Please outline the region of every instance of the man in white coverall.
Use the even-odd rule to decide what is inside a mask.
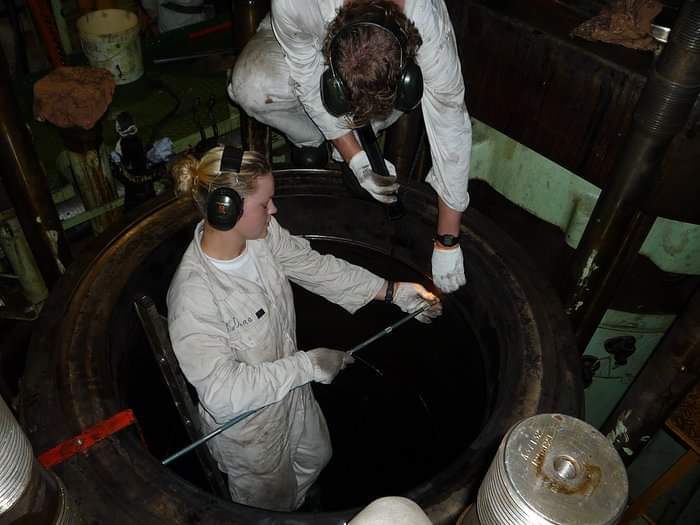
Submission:
[[[390,301],[410,313],[437,299],[419,284],[388,282],[365,269],[312,250],[307,240],[290,234],[275,221],[274,182],[268,162],[258,153],[218,147],[207,152],[200,161],[188,156],[173,169],[178,194],[192,195],[205,220],[199,223],[172,281],[167,297],[169,330],[175,354],[188,381],[196,388],[205,433],[244,412],[261,409],[207,443],[227,479],[231,496],[235,502],[272,510],[292,511],[303,503],[306,493],[332,455],[326,421],[312,393],[310,381],[329,383],[353,358],[344,352],[325,348],[297,351],[296,320],[290,280],[353,313],[374,299]],[[442,312],[439,301],[416,318],[426,323]]]
[[[380,29],[376,30],[395,46],[396,63],[411,59],[419,66],[423,81],[422,109],[432,157],[432,167],[426,179],[438,195],[438,221],[432,258],[432,273],[435,284],[444,292],[453,292],[466,282],[459,239],[461,215],[470,202],[467,189],[471,144],[471,126],[464,99],[465,91],[453,28],[443,0],[272,0],[271,15],[265,18],[237,61],[228,86],[229,95],[253,118],[283,132],[296,147],[316,147],[329,140],[353,173],[362,187],[378,200],[391,203],[396,187],[374,173],[351,128],[348,117],[336,117],[327,112],[321,97],[321,78],[328,66],[323,49],[334,36],[328,34],[330,25],[339,19],[347,26],[352,25],[354,17],[362,21],[364,4],[387,9],[388,15],[397,21],[399,28],[419,32],[418,44],[410,49],[401,49],[397,38]],[[357,70],[344,71],[342,62],[334,68],[349,90],[355,75],[362,75],[368,67],[386,57],[376,56],[381,46],[358,48],[353,61]],[[401,114],[398,110],[389,111],[370,109],[368,117],[377,132],[395,122]],[[372,100],[372,94],[362,87],[362,92],[348,95],[360,101]],[[342,40],[351,31],[342,31],[342,24],[337,39]],[[395,169],[387,162],[389,171],[395,173]]]

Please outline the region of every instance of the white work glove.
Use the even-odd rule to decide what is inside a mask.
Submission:
[[[435,245],[432,256],[432,270],[433,280],[436,286],[443,292],[448,293],[456,291],[457,289],[466,284],[466,279],[464,271],[462,250],[460,246],[452,248],[441,248]]]
[[[353,156],[348,165],[362,187],[376,200],[380,202],[390,204],[397,200],[397,193],[399,186],[396,180],[396,170],[392,163],[385,160],[389,172],[391,177],[381,176],[373,171],[367,155],[364,151],[360,151]]]
[[[393,297],[393,303],[397,305],[401,310],[407,313],[412,313],[429,303],[434,305],[420,314],[416,318],[419,322],[429,323],[435,318],[442,314],[442,305],[438,298],[418,283],[404,282],[399,282]]]
[[[325,384],[330,384],[340,371],[344,369],[349,364],[354,363],[354,358],[346,352],[320,347],[306,352],[313,366],[313,381]]]

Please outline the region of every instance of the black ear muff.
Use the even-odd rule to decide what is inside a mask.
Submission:
[[[407,112],[413,110],[420,103],[423,93],[423,78],[421,68],[412,60],[408,60],[405,65],[401,73],[397,87],[397,92],[395,104],[395,108],[403,112]]]
[[[324,72],[321,77],[321,81],[320,90],[322,102],[327,111],[332,115],[336,117],[340,117],[345,115],[350,112],[351,108],[350,103],[346,95],[345,89],[342,80],[334,72],[331,65]]]
[[[243,200],[240,196],[233,188],[227,187],[220,187],[210,192],[207,202],[207,221],[213,228],[223,231],[227,231],[233,228],[242,214],[243,210]]]
[[[343,81],[335,68],[336,52],[338,39],[343,35],[350,32],[354,27],[369,26],[380,28],[394,36],[401,50],[401,69],[396,89],[396,95],[395,108],[404,112],[414,109],[420,102],[423,92],[423,78],[421,70],[415,61],[407,56],[407,38],[403,31],[396,22],[388,16],[384,8],[379,7],[373,11],[366,13],[364,17],[343,27],[333,37],[330,44],[329,64],[327,70],[322,74],[320,84],[321,99],[326,110],[333,116],[339,117],[349,114],[351,110],[350,98]]]
[[[218,230],[225,231],[232,229],[240,218],[243,213],[243,200],[235,189],[227,186],[221,186],[209,191],[207,202],[207,222],[214,228]],[[238,148],[229,146],[225,146],[223,150],[219,168],[219,173],[239,173],[241,168],[243,151]]]

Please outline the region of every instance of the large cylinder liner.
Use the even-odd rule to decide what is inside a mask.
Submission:
[[[23,414],[33,446],[42,450],[141,400],[132,353],[142,350],[133,344],[138,322],[133,312],[133,295],[137,292],[163,299],[175,267],[191,238],[197,212],[189,199],[166,200],[166,196],[144,208],[144,215],[114,225],[69,270],[42,311],[42,325],[32,343],[23,382]],[[580,412],[580,364],[566,320],[550,287],[541,278],[517,245],[474,209],[463,217],[462,234],[467,273],[480,278],[449,297],[452,315],[465,321],[452,336],[457,351],[478,351],[493,389],[485,393],[484,417],[472,435],[457,436],[450,460],[409,485],[394,491],[418,503],[434,525],[452,525],[474,494],[500,440],[513,423],[541,412]],[[159,457],[144,447],[134,429],[121,431],[94,448],[61,464],[56,470],[71,492],[80,491],[80,511],[86,520],[103,524],[190,525],[196,520],[200,523],[299,525],[343,525],[359,512],[359,506],[335,507],[320,512],[272,513],[214,497],[160,464]],[[390,263],[406,274],[428,275],[436,211],[435,197],[421,186],[403,185],[406,214],[399,222],[386,221],[386,210],[379,204],[350,197],[338,172],[307,170],[275,171],[276,200],[280,222],[291,231],[354,253],[379,253],[378,264]],[[449,410],[453,413],[471,399],[456,389],[450,391]],[[144,428],[151,420],[143,416]]]
[[[15,505],[29,486],[32,470],[33,457],[31,445],[21,429],[5,401],[0,396],[0,458],[3,458],[0,462],[0,517]]]
[[[81,523],[76,510],[69,497],[65,487],[59,478],[52,473],[45,470],[34,459],[30,443],[4,400],[0,396],[0,472],[0,525],[23,523],[62,525],[76,525]]]
[[[628,493],[628,480],[624,466],[616,451],[600,432],[586,423],[575,418],[559,414],[541,414],[529,418],[515,425],[504,438],[479,490],[476,507],[479,525],[516,525],[521,524],[540,525],[575,523],[581,525],[606,525],[616,523],[625,507]]]

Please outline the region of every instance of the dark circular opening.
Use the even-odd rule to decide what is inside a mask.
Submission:
[[[313,390],[327,420],[333,445],[333,458],[320,477],[312,510],[316,512],[332,511],[365,505],[374,499],[389,494],[402,494],[435,476],[461,453],[478,433],[486,417],[487,395],[480,345],[456,301],[448,300],[442,317],[430,324],[411,321],[359,352],[357,363],[341,373],[331,385],[313,384]],[[134,330],[123,356],[126,380],[125,398],[137,415],[149,450],[159,460],[190,444],[147,342],[129,308],[119,309],[128,313],[127,318],[114,319],[112,324],[130,323]],[[294,284],[295,305],[297,312],[299,349],[309,349],[322,346],[346,350],[365,340],[405,315],[397,307],[377,302],[371,303],[353,315]],[[165,314],[164,297],[176,264],[189,241],[189,236],[178,235],[176,240],[162,245],[143,261],[140,272],[131,277],[120,300],[126,304],[132,299],[134,290],[147,290]],[[345,239],[321,239],[312,240],[313,247],[322,253],[330,253],[383,275],[405,281],[425,282],[425,277],[411,267],[376,250]],[[210,490],[195,454],[190,453],[170,465],[177,474],[205,490]],[[459,418],[455,414],[455,406],[460,406]]]
[[[273,513],[224,501],[208,492],[194,454],[188,454],[169,469],[157,462],[188,442],[135,314],[132,300],[139,292],[150,296],[165,314],[165,291],[190,239],[197,212],[183,198],[154,204],[140,217],[115,226],[69,269],[43,309],[40,325],[33,338],[23,382],[22,409],[25,427],[35,450],[45,450],[126,408],[135,408],[148,443],[147,450],[133,426],[123,430],[55,469],[70,491],[80,495],[78,504],[86,522],[190,525],[194,523],[255,523],[343,525],[359,510],[374,494],[401,493],[417,501],[436,525],[453,523],[472,499],[502,437],[514,423],[535,413],[550,412],[578,415],[581,404],[580,362],[569,328],[553,291],[538,274],[520,248],[477,211],[470,209],[463,219],[461,241],[469,284],[446,300],[444,317],[429,328],[411,322],[360,355],[384,372],[381,380],[359,363],[341,374],[333,385],[316,389],[330,425],[337,454],[322,479],[322,512]],[[309,235],[319,250],[332,252],[386,275],[427,285],[436,214],[434,196],[419,187],[404,186],[406,217],[389,222],[381,205],[349,197],[337,172],[293,170],[276,173],[278,220],[292,232]],[[297,290],[300,347],[353,345],[402,315],[397,310],[377,302],[353,317]],[[337,325],[327,320],[340,315]],[[345,491],[334,489],[341,481]]]

